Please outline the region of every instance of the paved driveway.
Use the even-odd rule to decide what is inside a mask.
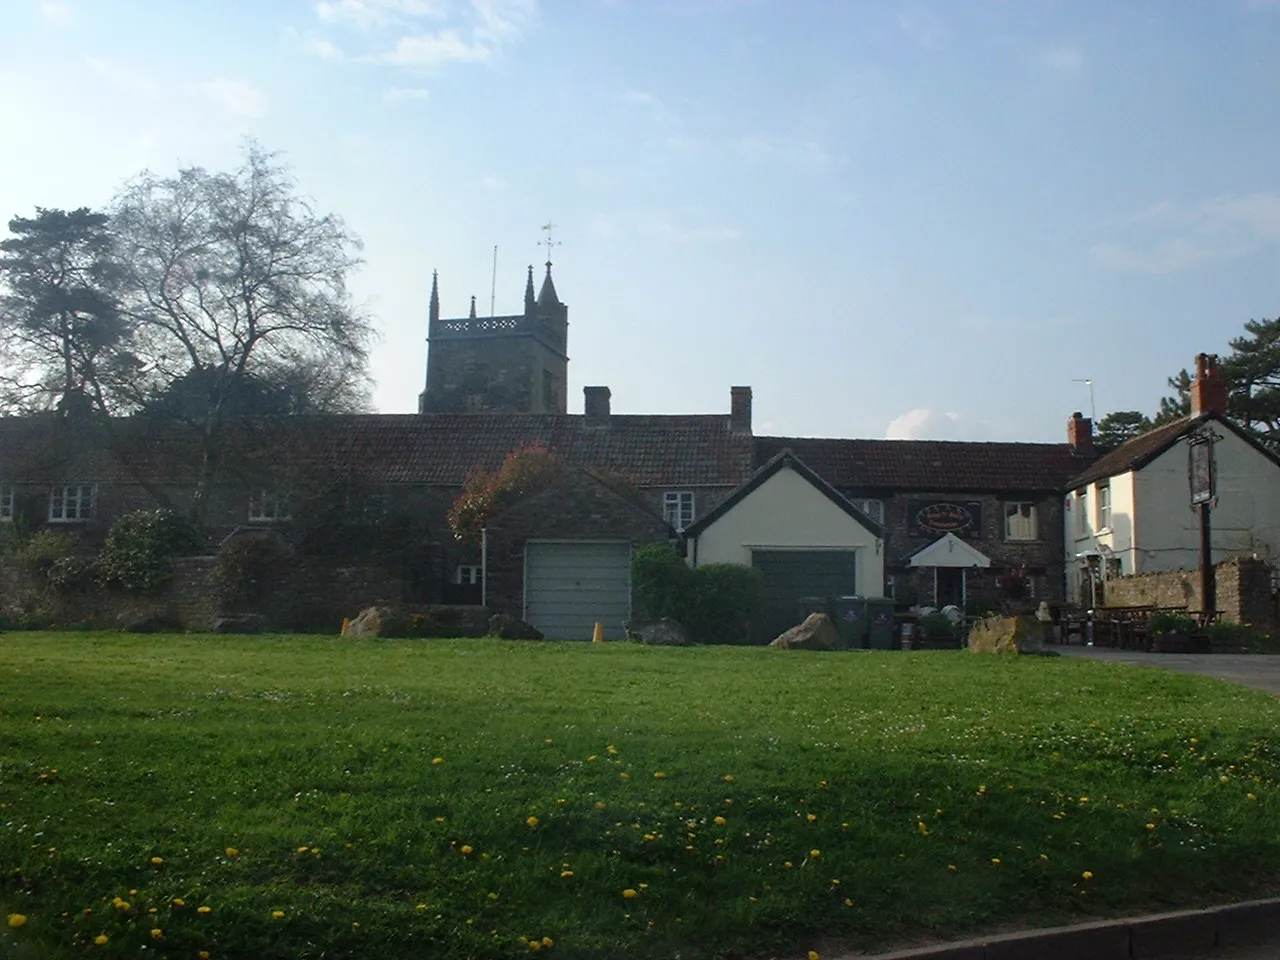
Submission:
[[[1057,646],[1053,648],[1064,655],[1092,659],[1163,668],[1210,676],[1262,690],[1280,696],[1280,655],[1206,654],[1158,654],[1101,647]]]

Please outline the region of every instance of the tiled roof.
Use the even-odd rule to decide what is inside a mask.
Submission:
[[[751,474],[752,437],[731,430],[729,415],[612,415],[606,424],[588,424],[581,415],[414,414],[276,418],[255,420],[241,428],[252,437],[246,447],[268,452],[280,463],[359,469],[373,482],[459,486],[475,467],[496,468],[511,451],[523,445],[542,444],[573,465],[626,474],[641,485],[700,486],[735,486]],[[121,421],[142,455],[134,461],[148,479],[191,481],[195,448],[182,440],[156,438],[142,421]],[[23,479],[56,480],[27,465],[36,460],[59,461],[59,457],[43,457],[52,420],[0,419],[0,475],[21,464]],[[66,466],[57,466],[59,477],[106,482],[129,479],[129,471],[92,444],[67,441],[57,445]]]
[[[1073,453],[1067,444],[909,440],[822,439],[757,437],[757,459],[763,463],[788,447],[831,485],[843,490],[866,489],[994,492],[1039,491],[1047,492],[1065,490],[1068,482],[1090,460]]]
[[[1204,413],[1172,421],[1137,437],[1100,457],[1086,470],[1073,477],[1069,484],[1071,488],[1080,487],[1097,480],[1115,476],[1141,468],[1200,426],[1211,420],[1234,433],[1269,459],[1280,465],[1280,457],[1261,443],[1256,435],[1242,428],[1223,416],[1212,413]]]

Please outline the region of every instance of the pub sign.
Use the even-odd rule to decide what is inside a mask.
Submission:
[[[981,503],[977,501],[939,500],[908,500],[908,533],[913,536],[934,536],[949,533],[968,538],[977,538],[981,536]]]

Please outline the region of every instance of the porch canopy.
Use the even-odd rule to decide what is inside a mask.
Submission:
[[[937,540],[919,550],[908,558],[907,567],[966,568],[976,567],[987,568],[991,566],[990,558],[952,533],[947,533]]]

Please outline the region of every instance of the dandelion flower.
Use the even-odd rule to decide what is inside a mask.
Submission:
[[[986,785],[980,785],[978,788],[978,794],[984,794],[988,791]]]
[[[947,868],[950,872],[957,872],[958,868],[955,864],[949,864]]]
[[[627,888],[622,891],[623,898],[628,900],[636,898],[638,894],[636,890],[632,888]]]
[[[444,758],[437,756],[432,759],[431,763],[434,765],[440,765],[444,763]]]
[[[810,850],[809,854],[811,858],[819,858],[821,855],[821,851],[816,848]]]
[[[663,771],[657,771],[653,774],[655,779],[665,779],[667,774]]]
[[[312,847],[309,852],[313,855],[319,855],[321,851],[316,847]]]
[[[113,906],[118,910],[122,912],[128,911],[131,907],[130,903],[117,896],[113,900]]]
[[[487,899],[490,901],[496,901],[499,899],[499,895],[495,892],[491,892],[487,894]]]
[[[27,921],[26,915],[19,913],[13,913],[8,915],[7,921],[9,929],[19,929],[26,925]]]
[[[202,905],[197,908],[197,912],[199,915],[206,916],[212,912],[212,908],[206,905]]]
[[[150,931],[150,935],[153,940],[159,940],[163,939],[163,932],[161,928],[152,928]]]
[[[813,823],[818,819],[816,814],[809,813],[806,818],[809,823]]]
[[[596,809],[605,809],[607,806],[606,802],[602,801],[596,801],[594,805]]]
[[[540,822],[538,817],[532,815],[527,818],[526,823],[530,828],[536,828]]]
[[[783,865],[784,869],[791,869],[793,865],[791,861],[784,861]]]
[[[917,827],[919,832],[923,835],[928,835],[929,831],[927,825],[922,821],[918,821]]]
[[[555,946],[555,941],[551,937],[547,936],[543,937],[541,942],[543,947],[550,949]]]
[[[630,777],[630,773],[623,771],[620,775],[621,780],[625,781],[629,781]]]
[[[615,745],[610,745],[605,749],[609,755],[616,755],[618,751]]]
[[[733,783],[735,779],[732,774],[726,774],[723,778],[723,782],[728,783]]]
[[[105,934],[100,934],[94,938],[94,943],[99,946],[106,945],[109,941],[109,937]]]
[[[1156,829],[1156,824],[1148,822],[1145,826],[1147,830],[1151,831]]]
[[[171,902],[173,906],[180,907],[185,907],[185,901],[179,897],[174,897]]]
[[[415,906],[415,910],[421,911],[425,911],[427,908],[427,904],[423,903],[420,903]]]
[[[281,910],[273,910],[271,914],[273,919],[283,919],[285,916],[285,912]]]
[[[1255,800],[1257,799],[1255,794],[1251,792],[1246,794],[1247,799],[1251,800]]]
[[[473,852],[473,847],[469,845],[465,844],[460,847],[460,852],[465,856],[470,856]]]
[[[297,853],[302,854],[307,853],[310,848],[306,844],[297,848]]]
[[[991,859],[991,863],[994,865],[998,865],[1001,863],[1001,859],[997,857]]]
[[[820,954],[814,950],[809,950],[808,953],[808,960],[820,960]]]
[[[714,823],[721,826],[726,824],[726,818],[722,816],[718,815],[714,818]]]
[[[562,879],[566,879],[571,878],[574,874],[572,870],[566,870],[561,871],[560,876]]]
[[[198,952],[197,957],[201,960],[209,960],[211,954],[206,950],[202,950]]]
[[[1082,872],[1082,878],[1085,880],[1089,880],[1093,879],[1093,873],[1087,870]]]
[[[239,853],[238,848],[229,846],[225,850],[225,855],[229,858],[234,858],[238,857]]]

